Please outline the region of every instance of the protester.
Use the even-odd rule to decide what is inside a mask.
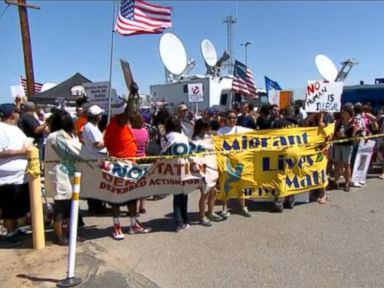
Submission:
[[[333,144],[333,148],[335,168],[335,188],[338,189],[338,182],[340,174],[341,168],[342,167],[344,168],[344,172],[345,186],[344,191],[349,192],[350,190],[351,166],[351,160],[354,142],[351,138],[355,137],[359,129],[353,119],[354,113],[351,106],[343,106],[340,112],[340,119],[336,122],[335,129],[334,140],[342,140],[342,142],[337,143],[337,142]]]
[[[298,127],[300,123],[296,120],[295,109],[293,106],[287,106],[284,110],[283,117],[279,118],[277,118],[273,121],[271,123],[273,129],[289,128]],[[284,207],[284,206],[288,208],[293,208],[295,204],[295,195],[291,195],[284,198],[280,197],[276,197],[273,202],[272,211],[277,212],[282,212]]]
[[[230,135],[240,133],[250,132],[254,130],[247,128],[239,126],[236,125],[237,118],[236,113],[234,110],[228,110],[226,114],[226,126],[222,127],[217,131],[217,135]],[[245,204],[245,199],[243,194],[243,190],[238,192],[242,195],[239,195],[239,199],[241,207],[241,215],[245,216],[246,217],[251,217],[251,215],[248,210],[248,209]],[[223,202],[223,210],[221,216],[225,217],[223,218],[227,218],[231,215],[227,208],[228,200],[229,199],[224,199]]]
[[[180,119],[174,117],[170,117],[166,120],[165,127],[165,131],[166,133],[162,142],[162,148],[163,154],[170,155],[174,155],[173,152],[172,146],[176,144],[184,144],[189,146],[189,140],[187,136],[182,133],[182,129]],[[181,232],[189,228],[187,208],[188,204],[188,194],[181,193],[173,195],[173,215],[176,227],[175,232]]]
[[[45,157],[47,161],[45,177],[46,181],[47,190],[53,191],[54,205],[54,220],[55,244],[62,246],[68,245],[70,217],[71,209],[71,202],[73,190],[73,178],[76,171],[75,162],[81,159],[79,155],[82,145],[74,132],[74,123],[70,114],[64,110],[59,110],[52,114],[50,120],[50,130],[51,132],[48,136],[46,144]],[[78,240],[83,240],[82,237],[78,237]],[[82,221],[79,216],[79,221]]]
[[[254,120],[250,115],[250,112],[253,111],[253,105],[249,103],[245,102],[241,107],[241,112],[240,116],[238,116],[236,125],[244,127],[251,129],[256,129],[256,124]]]
[[[199,216],[200,218],[199,223],[203,226],[209,227],[213,225],[210,220],[215,221],[220,221],[224,219],[214,212],[214,208],[216,197],[217,191],[216,186],[206,193],[201,188],[201,194],[199,202]],[[209,122],[203,118],[196,120],[194,128],[194,132],[192,138],[195,142],[200,141],[206,141],[202,144],[207,148],[210,148],[210,150],[214,151],[214,144],[212,139],[209,135],[210,127]],[[205,208],[208,203],[208,213],[206,218],[205,214]],[[209,144],[205,143],[209,140]]]
[[[128,104],[123,113],[117,115],[112,118],[105,131],[104,140],[105,147],[107,148],[110,157],[125,158],[136,157],[137,152],[137,148],[135,139],[130,126],[130,115],[132,112]],[[118,240],[123,240],[125,237],[122,231],[119,217],[120,215],[120,205],[128,204],[128,206],[130,221],[130,227],[129,234],[142,233],[147,233],[151,231],[151,229],[142,226],[137,219],[136,214],[137,199],[128,201],[127,203],[116,204],[112,204],[113,224],[113,239]]]
[[[272,122],[270,110],[271,110],[271,106],[269,104],[266,104],[262,105],[259,112],[260,112],[260,114],[256,122],[257,129],[261,130],[266,129],[270,129],[272,126]]]
[[[136,157],[146,157],[146,150],[148,146],[149,140],[149,135],[147,130],[144,126],[144,120],[140,114],[139,112],[133,112],[133,113],[130,118],[131,130],[134,136],[136,143],[137,148]],[[140,214],[144,214],[146,213],[145,204],[145,198],[142,198],[138,200],[139,204],[138,210]]]
[[[48,124],[49,123],[45,122],[41,125],[39,121],[35,116],[36,110],[36,105],[32,102],[26,102],[24,105],[24,112],[21,117],[20,122],[20,126],[23,131],[27,137],[31,137],[34,138],[34,142],[39,150],[39,157],[41,161],[44,159],[44,133],[48,133]]]
[[[182,103],[182,104],[179,105],[177,109],[177,116],[180,121],[182,129],[182,133],[188,137],[190,139],[191,139],[193,132],[193,128],[194,122],[188,119],[188,106]]]
[[[76,109],[77,115],[74,125],[75,127],[75,132],[81,143],[84,143],[83,136],[82,137],[83,129],[88,120],[87,111],[91,104],[87,102],[87,99],[83,98],[82,98],[77,101],[78,108]]]
[[[30,211],[29,200],[29,191],[26,174],[27,164],[26,153],[32,142],[28,140],[26,136],[23,132],[17,125],[20,117],[19,112],[15,104],[0,104],[0,169],[0,208],[2,211],[2,217],[4,225],[7,230],[5,241],[9,246],[16,246],[21,244],[18,234],[17,225],[17,219],[22,218]]]
[[[303,120],[303,125],[307,127],[315,127],[324,128],[328,125],[334,122],[333,118],[329,113],[325,112],[322,112],[318,113],[312,113],[308,114],[307,118]],[[324,204],[327,202],[328,198],[327,191],[326,193],[326,188],[321,188],[314,192],[316,196],[316,201],[320,204]],[[329,147],[327,152],[326,153],[328,160],[327,169],[327,173],[329,177],[329,175],[331,170],[332,162],[332,158],[333,152],[332,147]]]
[[[87,113],[87,122],[83,128],[82,137],[84,145],[90,149],[90,151],[96,155],[100,153],[107,155],[106,154],[107,151],[104,144],[103,135],[98,126],[102,118],[102,116],[105,111],[97,105],[93,105],[88,108]],[[97,199],[87,199],[88,207],[88,212],[96,214],[102,214],[107,212],[107,210],[104,202]]]

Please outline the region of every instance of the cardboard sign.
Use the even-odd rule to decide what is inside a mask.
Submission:
[[[306,89],[306,95],[305,112],[339,112],[341,107],[341,96],[343,89],[343,82],[339,82],[329,83],[321,81],[308,81]]]
[[[203,84],[201,83],[194,83],[192,84],[188,84],[188,95],[189,101],[190,103],[197,102],[203,102],[204,100],[203,88]]]
[[[371,159],[375,144],[375,141],[369,139],[366,143],[364,140],[361,140],[358,149],[355,160],[354,167],[351,179],[352,182],[364,182],[366,179]]]

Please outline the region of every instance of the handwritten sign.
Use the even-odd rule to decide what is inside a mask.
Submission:
[[[305,112],[339,112],[341,107],[341,96],[343,89],[343,82],[339,82],[329,83],[321,81],[307,81],[306,94]]]
[[[203,84],[201,83],[194,83],[192,84],[188,84],[188,94],[189,102],[203,102],[204,100],[203,88]]]
[[[106,111],[108,111],[108,107],[109,99],[108,101],[109,93],[109,84],[108,80],[103,82],[99,82],[87,83],[82,84],[85,90],[86,94],[89,99],[91,103],[99,106]],[[111,100],[111,105],[115,105],[122,102],[118,100],[117,94],[115,89],[112,89]]]

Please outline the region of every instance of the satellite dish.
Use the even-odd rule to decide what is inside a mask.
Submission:
[[[160,56],[163,63],[167,70],[171,73],[175,75],[181,75],[187,67],[187,56],[186,51],[183,44],[179,38],[175,35],[171,33],[166,33],[161,36],[159,46]]]
[[[338,73],[338,71],[334,63],[326,56],[322,54],[320,54],[315,57],[316,68],[317,66],[318,71],[324,79],[330,82],[334,82],[337,77]]]
[[[211,41],[207,39],[203,39],[201,43],[201,52],[206,64],[211,67],[215,66],[217,62],[217,55],[215,47]]]

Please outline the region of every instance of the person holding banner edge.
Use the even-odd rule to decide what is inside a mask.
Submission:
[[[227,135],[247,132],[254,131],[251,129],[236,125],[237,117],[236,112],[233,110],[228,110],[226,114],[226,126],[222,127],[217,131],[217,135]],[[239,199],[241,207],[241,214],[245,217],[251,217],[251,215],[248,210],[248,209],[245,204],[245,199],[243,195],[243,191],[241,191],[241,195]],[[228,206],[228,199],[223,199],[223,210],[221,214],[222,217],[227,218],[231,215],[227,208]]]

